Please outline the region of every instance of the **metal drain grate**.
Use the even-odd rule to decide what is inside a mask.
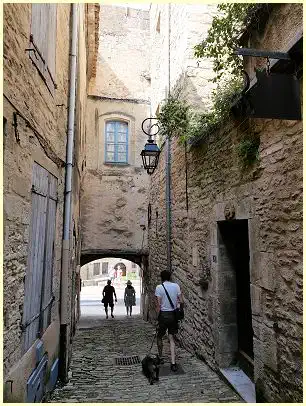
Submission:
[[[115,364],[117,365],[124,366],[138,364],[141,362],[139,356],[122,356],[124,357],[119,357],[115,358]]]

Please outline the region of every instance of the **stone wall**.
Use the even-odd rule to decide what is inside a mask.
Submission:
[[[185,317],[179,335],[179,340],[187,349],[206,361],[214,370],[229,365],[237,348],[235,282],[220,230],[220,224],[231,217],[236,220],[246,220],[248,226],[250,282],[254,355],[254,377],[257,393],[270,402],[302,402],[302,396],[302,122],[266,119],[248,119],[244,123],[233,121],[228,123],[220,130],[185,154],[185,149],[174,139],[172,143],[171,175],[172,179],[172,254],[173,278],[181,285],[185,301]],[[165,177],[165,148],[163,148],[158,168],[151,178],[149,201],[152,206],[152,219],[149,231],[149,272],[144,281],[149,300],[149,318],[155,319],[154,290],[159,281],[159,272],[167,268],[166,235]],[[242,167],[237,150],[239,143],[251,130],[260,136],[259,161],[248,169]],[[299,21],[302,14],[300,5],[285,5],[273,11],[271,25],[267,24],[266,30],[276,32],[286,26],[286,16],[295,16]],[[282,35],[279,39],[294,35],[291,30],[289,35]],[[158,97],[151,102],[157,105],[160,101]],[[293,28],[297,31],[302,27],[300,23]],[[287,45],[279,43],[280,50]]]
[[[151,59],[151,102],[152,114],[154,115],[165,97],[168,87],[168,75],[170,75],[170,89],[179,88],[183,90],[181,96],[191,102],[194,108],[203,107],[207,108],[209,97],[213,84],[208,80],[212,78],[212,63],[208,61],[197,61],[193,56],[193,47],[204,38],[211,24],[212,19],[216,12],[216,5],[211,5],[207,4],[203,5],[196,4],[192,5],[174,4],[156,4],[152,3],[150,10]],[[170,40],[170,52],[168,46],[168,35]],[[170,68],[169,65],[169,56],[170,58]]]
[[[175,143],[173,150],[174,159],[172,169],[172,220],[173,224],[172,255],[174,277],[181,285],[186,303],[186,316],[180,334],[180,339],[184,346],[203,358],[215,369],[218,365],[217,352],[219,328],[218,321],[222,314],[221,302],[227,297],[228,279],[221,280],[218,265],[221,254],[217,239],[217,222],[225,220],[224,211],[227,204],[234,205],[237,219],[249,219],[251,287],[254,337],[255,380],[260,378],[264,386],[264,392],[269,401],[301,401],[302,341],[302,128],[301,122],[257,119],[256,124],[260,130],[260,164],[248,173],[238,170],[237,145],[241,134],[235,127],[217,134],[207,143],[188,153],[188,213],[186,207],[185,173],[182,169],[186,166],[184,150]],[[167,267],[166,248],[166,214],[163,200],[165,179],[164,174],[164,155],[153,178],[150,197],[153,214],[158,210],[158,219],[154,214],[149,232],[150,260],[150,281],[146,291],[151,292],[151,317],[154,318],[154,287],[159,281],[159,272]],[[199,280],[204,277],[208,282],[208,290],[202,289]],[[233,344],[229,338],[228,345]]]
[[[31,4],[6,4],[4,8],[4,112],[4,170],[4,337],[4,378],[6,382],[4,389],[6,401],[15,401],[24,402],[26,394],[26,383],[36,364],[34,345],[25,354],[23,348],[23,335],[21,329],[24,299],[24,286],[28,263],[32,206],[31,195],[33,166],[35,161],[57,178],[58,186],[57,191],[58,195],[54,246],[53,291],[55,299],[52,305],[51,323],[41,338],[49,358],[48,369],[59,354],[60,316],[60,292],[64,195],[67,128],[67,111],[69,80],[70,14],[71,4],[57,5],[56,24],[56,65],[55,80],[57,87],[52,96],[26,51],[29,47],[31,28]],[[75,264],[80,259],[74,260],[71,253],[70,263],[68,310],[69,315],[67,336],[70,337],[73,326],[74,303],[72,284]],[[78,224],[78,189],[73,190],[73,201],[74,219]],[[79,99],[86,89],[86,82],[82,77],[78,92]],[[79,70],[86,74],[86,58],[82,57],[79,61]],[[77,128],[85,112],[77,105]],[[79,181],[80,176],[76,167],[73,172],[75,187]],[[79,12],[80,20],[84,20],[84,11],[82,5]],[[17,126],[13,126],[13,114],[17,113]],[[81,31],[80,48],[86,32]],[[76,144],[81,133],[76,132]],[[82,161],[81,154],[75,156]],[[70,351],[68,339],[67,353]],[[71,240],[71,252],[73,244]]]
[[[91,80],[89,84],[89,94],[122,99],[143,99],[147,100],[147,92],[150,79],[149,74],[149,19],[148,12],[131,8],[104,5],[100,7],[99,38],[99,49],[98,53],[96,74]]]
[[[82,201],[81,205],[82,221],[82,253],[101,252],[101,256],[105,255],[110,256],[116,253],[121,257],[125,252],[136,253],[146,248],[147,242],[144,234],[140,227],[141,218],[147,214],[147,196],[148,176],[142,167],[142,163],[140,153],[148,139],[141,129],[141,122],[149,115],[149,104],[147,93],[150,79],[146,76],[149,70],[148,51],[148,12],[143,11],[103,5],[100,14],[99,52],[96,77],[91,80],[86,113],[86,166],[84,179],[82,185]],[[105,163],[105,126],[107,120],[120,120],[128,123],[128,164]]]

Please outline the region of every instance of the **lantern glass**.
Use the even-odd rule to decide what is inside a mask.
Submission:
[[[152,175],[157,166],[159,158],[160,151],[158,147],[152,140],[147,140],[149,141],[145,146],[144,150],[141,153],[144,168],[146,169],[148,174]]]

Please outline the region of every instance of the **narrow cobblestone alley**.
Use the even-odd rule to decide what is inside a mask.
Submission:
[[[116,366],[115,357],[139,355],[140,360],[144,357],[150,347],[154,334],[154,326],[142,320],[140,316],[135,316],[131,318],[120,318],[112,320],[83,319],[75,338],[73,345],[73,352],[69,382],[66,386],[56,388],[50,402],[189,402],[242,402],[238,395],[228,386],[203,362],[180,348],[177,351],[178,363],[186,374],[166,374],[169,367],[169,347],[166,337],[164,342],[165,358],[165,364],[162,368],[159,383],[150,386],[143,374],[140,363],[128,366]],[[156,343],[151,352],[157,353]]]

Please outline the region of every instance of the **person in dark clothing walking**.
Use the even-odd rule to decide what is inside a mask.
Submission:
[[[108,280],[107,283],[108,284],[104,287],[102,295],[103,295],[102,302],[104,304],[106,316],[106,319],[108,319],[108,305],[110,306],[111,312],[111,317],[114,318],[113,311],[114,307],[114,303],[113,296],[115,297],[115,302],[117,302],[117,298],[116,294],[115,289],[112,285],[111,287],[111,280]]]

